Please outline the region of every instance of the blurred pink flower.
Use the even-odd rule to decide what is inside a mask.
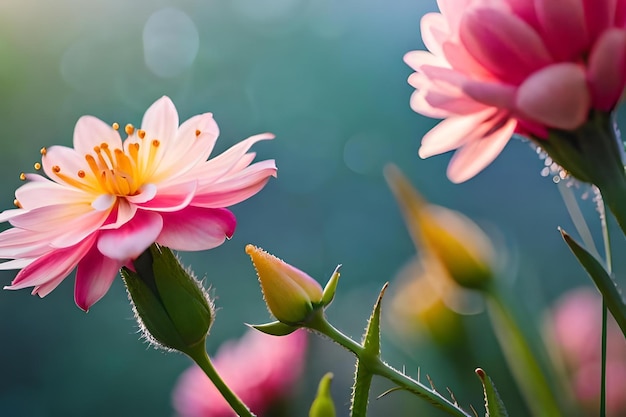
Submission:
[[[253,136],[239,143],[213,159],[208,160],[220,131],[210,112],[195,116],[180,125],[176,109],[169,97],[161,97],[145,112],[140,130],[128,124],[124,129],[128,137],[122,142],[117,122],[111,126],[92,116],[80,117],[74,131],[74,148],[55,146],[42,150],[42,163],[35,164],[36,169],[43,168],[47,178],[38,174],[22,174],[21,179],[29,181],[16,190],[16,209],[1,212],[0,221],[8,221],[14,227],[0,233],[0,258],[12,259],[0,265],[0,269],[21,269],[7,290],[34,287],[33,293],[43,297],[52,291],[76,266],[75,301],[80,308],[87,310],[107,292],[120,267],[129,263],[155,242],[177,250],[203,250],[219,246],[235,232],[236,220],[232,212],[224,208],[242,201],[257,193],[276,172],[274,160],[268,160],[251,164],[256,154],[248,151],[255,142],[274,138],[270,133]]]
[[[240,340],[227,342],[220,347],[213,360],[214,366],[228,386],[245,402],[256,415],[262,417],[273,403],[286,396],[302,373],[306,351],[307,337],[305,330],[298,330],[287,336],[278,337],[265,334],[255,330],[249,330]],[[179,417],[235,417],[235,413],[200,368],[194,365],[182,374],[173,393],[173,405]]]
[[[550,317],[550,326],[559,351],[563,355],[567,372],[576,398],[592,415],[597,412],[600,395],[601,353],[601,299],[598,293],[590,288],[581,288],[569,292],[558,300]],[[626,343],[619,328],[613,319],[609,316],[607,338],[607,393],[606,400],[608,415],[626,415],[626,361]]]
[[[424,136],[419,153],[422,158],[458,149],[448,167],[448,177],[455,182],[463,182],[477,174],[496,158],[514,133],[546,139],[549,128],[572,130],[582,125],[587,119],[591,108],[607,113],[614,108],[622,95],[626,80],[626,0],[437,0],[441,13],[428,13],[421,20],[422,38],[429,51],[413,51],[405,54],[405,60],[416,72],[409,77],[409,83],[417,89],[411,99],[411,107],[417,112],[430,117],[446,119]]]

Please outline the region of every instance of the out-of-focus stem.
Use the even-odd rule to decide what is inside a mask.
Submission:
[[[512,312],[508,307],[501,294],[498,290],[491,288],[487,294],[487,303],[490,317],[498,340],[509,366],[526,401],[534,416],[539,417],[558,417],[562,415],[555,400],[556,396],[543,371],[536,357]]]

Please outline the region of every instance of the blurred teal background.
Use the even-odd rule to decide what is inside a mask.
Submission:
[[[451,184],[444,175],[449,155],[422,160],[416,155],[421,137],[437,122],[411,112],[408,103],[412,88],[405,82],[411,71],[401,60],[404,52],[423,48],[419,32],[420,16],[436,9],[435,0],[297,0],[155,1],[3,0],[0,5],[0,146],[1,208],[11,208],[20,171],[31,171],[42,146],[71,143],[74,122],[83,114],[92,114],[108,122],[139,124],[145,108],[162,95],[171,96],[183,119],[212,110],[221,129],[220,152],[251,134],[274,131],[276,140],[255,145],[260,159],[276,158],[280,174],[260,194],[232,208],[240,221],[234,239],[209,252],[181,254],[199,276],[205,276],[219,309],[208,346],[212,354],[222,341],[243,334],[245,323],[267,322],[268,316],[244,245],[253,242],[325,282],[337,264],[344,264],[337,300],[327,312],[337,326],[358,339],[379,289],[399,271],[415,251],[381,171],[386,162],[396,163],[432,202],[459,210],[483,225],[497,242],[509,282],[529,320],[540,319],[548,302],[565,289],[587,281],[555,230],[558,225],[574,231],[555,185],[539,174],[544,165],[526,142],[515,138],[497,161],[477,177],[462,185]],[[29,290],[0,292],[0,417],[114,416],[171,416],[170,393],[178,375],[191,363],[184,356],[157,351],[140,341],[121,279],[87,315],[73,304],[73,278],[69,278],[45,300],[30,296]],[[463,405],[482,406],[481,387],[472,371],[479,365],[491,373],[515,415],[525,415],[483,314],[468,318],[468,326],[482,338],[464,349],[474,349],[475,360],[455,361],[436,351],[425,336],[401,348],[387,327],[383,354],[392,365],[431,375],[442,392],[449,386]],[[324,339],[312,338],[306,377],[296,391],[290,416],[305,416],[319,378],[327,371],[334,371],[333,393],[342,415],[346,416],[353,368],[352,357]],[[372,403],[371,416],[441,415],[407,393],[397,392]],[[593,204],[587,199],[582,206],[590,219],[595,219]],[[375,396],[390,387],[378,380],[372,389]],[[9,284],[15,271],[1,273],[1,285]]]

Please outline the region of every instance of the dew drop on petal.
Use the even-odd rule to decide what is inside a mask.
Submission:
[[[195,24],[187,14],[176,8],[165,8],[155,12],[148,18],[143,31],[143,46],[145,63],[150,70],[159,77],[166,78],[178,76],[192,65],[198,53],[199,47],[199,35]]]

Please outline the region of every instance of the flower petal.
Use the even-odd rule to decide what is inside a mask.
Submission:
[[[482,112],[464,116],[455,117],[451,117],[441,122],[431,130],[423,137],[419,151],[419,157],[425,158],[447,152],[458,148],[468,141],[477,138],[488,131],[489,127],[483,127],[486,121],[493,117],[497,110],[491,108]]]
[[[77,153],[74,149],[62,146],[53,146],[48,148],[42,158],[42,164],[44,172],[49,178],[55,182],[68,185],[74,188],[74,184],[70,184],[61,176],[57,175],[57,172],[82,183],[82,181],[77,175],[79,171],[90,172],[88,165],[83,155]]]
[[[546,44],[554,57],[560,60],[567,60],[574,59],[589,45],[589,38],[586,29],[584,12],[581,0],[562,0],[558,1],[550,0],[535,0],[535,6],[537,15],[542,28],[543,34]]]
[[[77,121],[74,131],[73,143],[75,151],[82,156],[94,153],[94,147],[99,146],[103,143],[107,143],[111,149],[122,148],[122,141],[118,132],[112,126],[93,116],[83,116]]]
[[[56,282],[57,285],[61,281],[68,275],[93,244],[95,240],[95,233],[92,236],[71,247],[54,250],[45,255],[40,257],[21,270],[9,286],[3,288],[13,290],[33,286],[39,286],[49,282]]]
[[[572,63],[562,63],[549,66],[533,74],[519,87],[516,102],[517,109],[526,117],[532,120],[554,128],[569,130],[579,127],[587,118],[591,102],[585,71],[579,66]]]
[[[157,139],[161,142],[165,149],[169,148],[175,138],[179,123],[178,113],[172,101],[167,96],[163,96],[149,107],[145,113],[140,128],[146,132],[146,139],[150,140]]]
[[[13,226],[29,230],[40,231],[58,230],[63,227],[67,227],[73,223],[75,219],[83,215],[94,211],[89,204],[55,204],[37,208],[26,212],[9,220]]]
[[[626,84],[626,30],[613,29],[605,32],[600,38],[594,47],[589,58],[588,71],[588,79],[594,108],[604,111],[610,111],[615,107],[623,92]]]
[[[254,164],[234,174],[222,179],[220,182],[205,186],[198,190],[192,201],[192,205],[203,207],[212,208],[227,207],[240,202],[254,195],[262,189],[271,176],[276,176],[277,171],[274,160],[266,160]]]
[[[177,212],[171,213],[161,213],[163,220],[163,228],[157,240],[158,243],[176,250],[193,251],[210,249],[219,246],[228,238],[232,237],[236,224],[235,216],[229,210],[222,208],[205,208],[189,206]]]
[[[86,311],[106,294],[117,275],[117,271],[121,268],[122,264],[119,260],[114,260],[102,255],[97,248],[92,247],[77,265],[76,277],[74,295],[75,301],[78,307]]]
[[[46,179],[43,181],[28,182],[17,189],[15,194],[17,199],[23,208],[29,210],[49,205],[51,201],[60,204],[64,203],[68,204],[75,203],[89,203],[93,197],[79,189],[69,186],[56,183]]]
[[[460,38],[470,54],[491,72],[504,81],[516,85],[523,81],[529,74],[551,63],[552,59],[541,38],[531,26],[516,16],[494,8],[474,8],[466,11],[461,23]]]
[[[134,217],[128,222],[117,229],[112,229],[102,230],[97,241],[97,246],[100,252],[107,257],[118,260],[123,261],[136,258],[148,248],[151,244],[155,242],[162,229],[163,221],[159,214],[142,210],[138,210]]]
[[[420,23],[422,39],[429,51],[438,56],[442,56],[442,46],[449,36],[449,30],[447,21],[443,15],[439,13],[427,13],[422,18]]]
[[[447,174],[450,180],[455,183],[460,183],[470,179],[480,172],[498,156],[513,134],[517,123],[515,119],[510,118],[497,128],[489,135],[481,139],[469,142],[455,153],[448,167]]]
[[[135,202],[129,198],[129,202],[133,203],[139,208],[146,210],[164,212],[171,212],[180,210],[188,206],[194,197],[197,189],[197,181],[193,181],[187,183],[179,184],[175,186],[168,186],[157,189],[156,195],[151,200],[144,202]]]

